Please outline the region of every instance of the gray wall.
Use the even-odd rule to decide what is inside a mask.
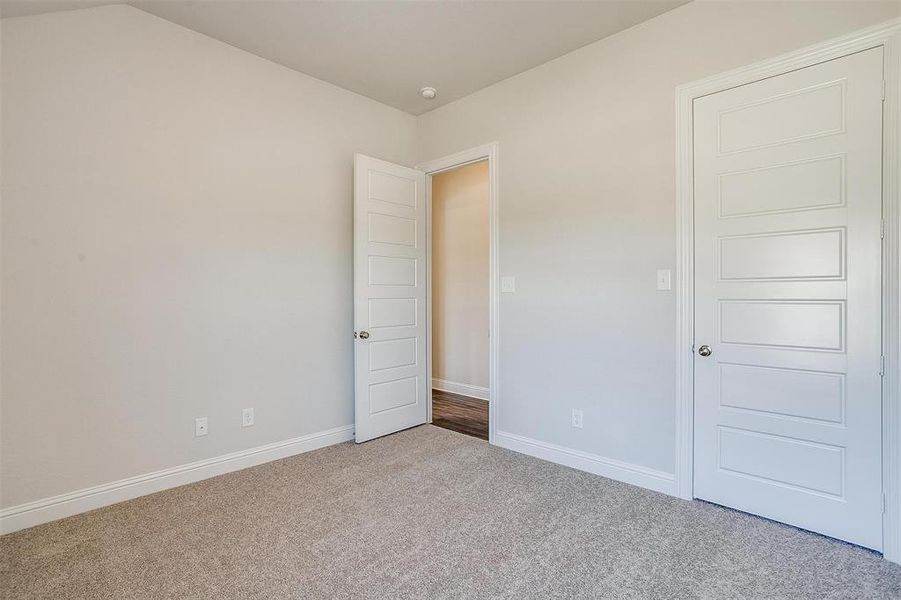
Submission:
[[[352,423],[352,165],[354,151],[408,164],[413,161],[415,118],[391,108],[305,76],[125,5],[2,20],[2,322],[2,503],[4,507]],[[193,438],[193,418],[209,417],[209,436]],[[256,426],[240,428],[241,408],[255,407]]]
[[[499,430],[670,473],[674,471],[675,295],[655,290],[655,270],[675,268],[675,152],[674,91],[677,86],[899,16],[899,2],[693,2],[419,117],[419,160],[429,160],[492,141],[499,141],[499,274],[516,276],[516,294],[500,294]],[[571,428],[571,408],[584,410],[584,429]]]

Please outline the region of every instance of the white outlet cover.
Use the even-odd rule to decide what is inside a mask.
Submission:
[[[583,428],[583,411],[578,409],[572,409],[572,426],[576,428]]]
[[[500,288],[501,293],[515,293],[515,277],[511,276],[505,276],[501,278],[500,284]]]
[[[208,434],[208,421],[207,417],[201,417],[195,419],[195,437],[199,437],[204,436]]]
[[[248,427],[254,425],[254,408],[246,408],[242,410],[242,427]]]

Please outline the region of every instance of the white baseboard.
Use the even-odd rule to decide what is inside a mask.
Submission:
[[[484,400],[489,400],[489,388],[448,381],[443,379],[432,378],[432,388],[439,390],[458,394]]]
[[[497,430],[494,440],[495,445],[538,458],[623,482],[670,495],[677,495],[674,475],[645,467],[580,451]]]
[[[353,439],[354,425],[348,425],[195,462],[84,489],[0,510],[0,534],[5,534],[149,494],[279,459],[299,454]]]

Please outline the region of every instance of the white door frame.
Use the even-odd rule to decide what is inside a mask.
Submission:
[[[901,18],[880,25],[771,59],[678,87],[676,93],[677,308],[676,455],[675,479],[677,494],[684,499],[693,499],[694,374],[693,369],[694,317],[694,227],[692,109],[694,99],[731,88],[778,75],[871,48],[883,46],[885,90],[883,109],[883,208],[884,230],[883,255],[883,486],[884,500],[883,523],[883,555],[887,559],[901,564],[901,346],[901,196],[901,35]]]
[[[430,387],[432,379],[432,232],[432,176],[438,173],[483,160],[488,160],[489,196],[488,214],[489,218],[489,350],[489,443],[494,444],[499,412],[498,355],[498,187],[498,146],[497,141],[423,163],[414,167],[426,173],[427,276],[427,315],[429,326],[427,333],[428,350],[427,355],[427,375]],[[428,422],[432,422],[432,403],[428,402]]]

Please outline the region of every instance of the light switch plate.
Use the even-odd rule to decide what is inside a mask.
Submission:
[[[660,291],[667,291],[672,289],[671,274],[671,269],[663,269],[657,270],[656,285],[656,289]]]
[[[505,276],[501,278],[501,282],[500,289],[501,293],[515,293],[515,277],[511,276]]]

